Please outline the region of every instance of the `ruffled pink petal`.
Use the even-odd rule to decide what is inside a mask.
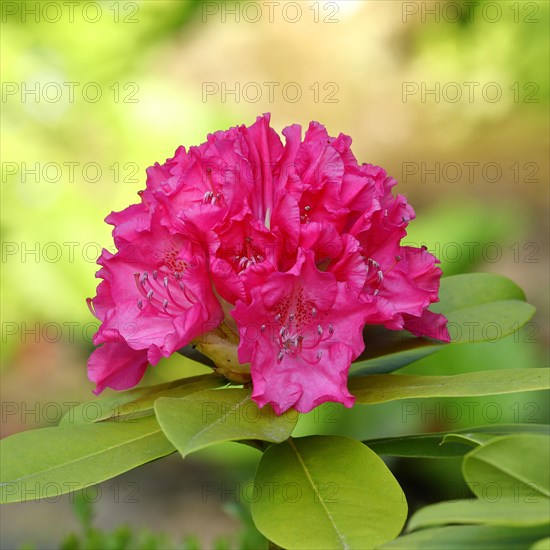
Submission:
[[[88,378],[97,385],[94,394],[98,395],[107,387],[117,390],[124,390],[132,387],[139,383],[143,376],[148,365],[147,352],[146,350],[137,351],[130,348],[127,344],[120,342],[111,342],[105,344],[93,351],[88,361]]]
[[[447,326],[447,320],[443,315],[434,313],[426,309],[419,318],[407,315],[404,316],[404,328],[413,334],[420,337],[427,337],[442,341],[447,343],[451,341]]]

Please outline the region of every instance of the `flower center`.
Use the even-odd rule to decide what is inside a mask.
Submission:
[[[212,168],[207,166],[206,171],[206,175],[207,179],[210,189],[205,192],[202,200],[203,204],[217,204],[220,206],[224,206],[225,200],[223,194],[219,191],[212,178]]]
[[[180,273],[186,270],[189,264],[182,259],[177,257],[179,252],[175,250],[168,251],[164,255],[164,263],[172,272],[176,273]]]
[[[280,364],[286,355],[293,357],[299,355],[305,358],[302,354],[303,350],[310,351],[318,347],[324,342],[330,339],[334,333],[334,328],[332,324],[324,322],[324,315],[319,313],[315,304],[304,296],[303,287],[281,300],[273,310],[275,314],[273,321],[278,328],[277,339],[279,350],[276,361]],[[307,361],[313,364],[318,363],[322,357],[322,350],[318,348],[314,361]],[[265,325],[261,325],[261,331],[265,331]],[[322,325],[326,325],[325,330]]]
[[[309,213],[311,209],[312,208],[308,205],[306,205],[303,209],[303,210],[300,216],[300,220],[303,224],[308,222],[309,220]]]
[[[251,266],[264,261],[264,257],[261,250],[259,250],[252,244],[254,240],[250,237],[246,237],[243,242],[238,248],[233,260],[236,265],[236,270],[239,274],[241,273]]]
[[[191,304],[198,302],[196,295],[180,280],[182,275],[180,271],[175,271],[170,275],[165,275],[161,280],[157,270],[153,270],[150,277],[148,272],[138,273],[134,273],[134,277],[136,286],[143,297],[137,300],[137,307],[141,310],[144,306],[144,299],[155,309],[159,312],[173,315],[178,311],[186,312]]]

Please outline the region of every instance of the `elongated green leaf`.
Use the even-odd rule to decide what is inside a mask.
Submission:
[[[155,403],[155,410],[159,424],[168,438],[183,456],[200,449],[223,441],[256,440],[272,442],[284,441],[291,435],[299,415],[291,411],[277,417],[269,405],[260,409],[250,398],[251,393],[249,389],[232,388],[219,390],[208,390],[192,394],[183,398],[160,398]]]
[[[155,400],[161,397],[182,397],[192,393],[222,386],[228,383],[225,379],[217,375],[207,374],[177,380],[153,386],[146,386],[133,389],[104,398],[84,403],[68,411],[60,421],[60,425],[81,424],[101,421],[112,418],[119,420],[126,419],[134,419],[145,414],[154,415],[153,407]]]
[[[443,434],[437,434],[423,435],[416,435],[363,441],[369,448],[378,454],[411,458],[453,458],[458,456],[462,456],[471,450],[471,446],[457,443],[450,443],[442,446]]]
[[[545,498],[535,502],[524,502],[505,499],[492,502],[485,500],[473,500],[462,500],[451,502],[444,502],[424,507],[414,514],[409,522],[407,530],[412,531],[426,527],[441,526],[447,524],[477,524],[515,526],[527,526],[546,525],[549,521],[549,503]]]
[[[408,338],[399,340],[403,332],[397,332],[394,338],[396,345],[393,349],[397,350],[401,347],[408,347],[408,349],[390,352],[385,355],[374,357],[370,359],[361,360],[362,355],[356,362],[352,363],[350,370],[350,377],[359,376],[369,374],[381,374],[390,373],[441,350],[446,344],[437,344],[432,341],[419,338]]]
[[[550,537],[546,537],[537,541],[537,542],[530,547],[530,550],[548,550],[550,547]]]
[[[455,443],[461,443],[468,446],[472,447],[476,447],[486,443],[498,435],[493,434],[473,433],[467,433],[457,434],[455,433],[446,435],[443,439],[442,444]]]
[[[502,498],[515,499],[527,503],[537,502],[543,498],[550,507],[547,499],[550,498],[550,474],[548,466],[550,462],[550,437],[542,435],[528,434],[515,434],[496,438],[480,447],[476,448],[465,456],[463,464],[463,475],[472,492],[481,499],[494,498]]]
[[[489,273],[474,273],[470,274],[461,274],[442,278],[439,293],[440,300],[431,307],[434,312],[446,314],[454,311],[461,310],[480,305],[507,300],[524,301],[525,295],[522,289],[510,279],[500,275]]]
[[[535,312],[535,307],[525,302],[525,296],[521,288],[510,280],[499,275],[484,273],[476,274],[464,274],[442,279],[439,293],[440,301],[432,305],[431,310],[445,315],[449,322],[449,331],[454,342],[467,343],[489,341],[494,342],[514,332],[531,318]]]
[[[145,463],[174,452],[174,448],[165,437],[154,417],[145,417],[131,421],[121,422],[108,421],[100,423],[39,429],[15,434],[0,441],[0,459],[1,465],[0,502],[7,503],[53,497],[101,482]]]
[[[380,458],[361,443],[347,437],[329,436],[311,436],[287,441],[267,448],[258,466],[255,483],[259,497],[252,502],[251,511],[256,526],[269,540],[286,549],[374,548],[395,537],[400,532],[406,517],[407,508],[404,495],[396,480]]]
[[[393,331],[380,326],[367,326],[363,329],[363,338],[365,342],[365,351],[352,364],[350,371],[350,376],[357,376],[363,374],[381,374],[391,372],[437,351],[446,345],[433,340],[416,337],[405,331]]]
[[[413,434],[404,436],[380,438],[362,441],[378,454],[414,458],[450,458],[464,455],[473,449],[470,445],[462,444],[458,441],[448,442],[443,443],[444,438],[450,434],[477,433],[499,435],[515,432],[550,434],[550,426],[541,424],[496,424],[462,429],[449,432],[443,432],[424,434]]]
[[[453,526],[421,530],[398,538],[382,546],[382,550],[499,550],[524,550],[536,541],[547,534],[548,530],[546,526],[527,527],[477,526]]]
[[[356,404],[371,404],[403,399],[435,397],[451,397],[474,396],[503,394],[527,391],[548,389],[550,385],[550,369],[511,369],[475,372],[451,376],[426,376],[386,374],[382,375],[372,375],[350,379],[348,386],[350,391],[356,398]]]
[[[484,273],[451,276],[441,279],[440,301],[429,308],[435,312],[444,314],[449,322],[449,330],[454,343],[496,341],[514,332],[526,323],[534,314],[535,308],[526,302],[523,291],[514,283],[508,279],[499,275]],[[414,337],[405,331],[390,331],[380,327],[366,327],[364,333],[365,351],[353,364],[350,371],[351,376],[389,373],[441,349],[445,345],[435,341]]]
[[[517,300],[503,300],[474,306],[450,312],[446,316],[448,320],[448,327],[453,343],[494,342],[513,333],[533,316],[536,310],[534,306],[525,302]]]

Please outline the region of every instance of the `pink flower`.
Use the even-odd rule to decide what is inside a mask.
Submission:
[[[354,399],[347,389],[347,375],[351,363],[365,349],[362,335],[364,324],[382,324],[393,330],[407,329],[414,334],[449,341],[445,318],[427,310],[437,300],[441,273],[437,259],[424,250],[400,245],[414,212],[403,196],[391,194],[395,181],[381,168],[366,164],[359,165],[350,148],[352,139],[347,136],[330,137],[323,126],[312,121],[302,141],[300,125],[284,128],[285,146],[270,125],[270,115],[263,115],[253,124],[211,134],[206,142],[187,151],[181,146],[172,159],[148,169],[147,187],[141,194],[141,202],[107,218],[115,227],[113,231],[117,254],[103,253],[99,260],[101,282],[91,306],[102,324],[93,341],[103,345],[90,356],[89,375],[101,392],[104,388],[125,389],[138,383],[146,368],[191,342],[212,358],[219,372],[240,383],[251,375],[254,400],[261,406],[270,403],[279,415],[291,406],[304,413],[326,401],[336,401],[352,407]]]
[[[89,376],[97,385],[97,394],[105,388],[126,389],[138,383],[148,363],[155,365],[163,355],[167,357],[203,333],[206,326],[217,326],[224,319],[221,307],[213,293],[205,260],[198,248],[182,235],[172,234],[153,217],[147,222],[151,229],[141,229],[141,223],[130,224],[137,219],[135,207],[129,207],[126,212],[107,218],[109,222],[114,218],[121,222],[114,232],[119,251],[114,256],[105,250],[97,262],[102,266],[97,275],[104,279],[98,287],[97,294],[90,304],[102,324],[94,338],[94,344],[104,344],[92,353],[89,363]]]
[[[252,288],[250,304],[240,300],[232,313],[240,330],[239,361],[250,362],[253,382],[253,397],[260,406],[270,403],[278,414],[293,406],[300,412],[306,412],[326,401],[339,401],[350,407],[355,400],[347,390],[347,374],[352,358],[360,354],[364,347],[362,330],[367,312],[353,291],[343,282],[339,282],[333,273],[319,270],[316,266],[313,251],[299,249],[297,262],[288,272],[272,272],[262,285]]]

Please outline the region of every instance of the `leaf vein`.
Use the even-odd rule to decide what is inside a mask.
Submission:
[[[311,486],[318,500],[326,514],[337,535],[342,543],[343,550],[348,550],[349,548],[348,544],[345,542],[345,538],[339,530],[332,516],[320,494],[313,480],[310,475],[308,470],[299,452],[291,438],[289,438],[288,442],[291,447],[296,455],[298,460],[304,471],[305,475]]]

